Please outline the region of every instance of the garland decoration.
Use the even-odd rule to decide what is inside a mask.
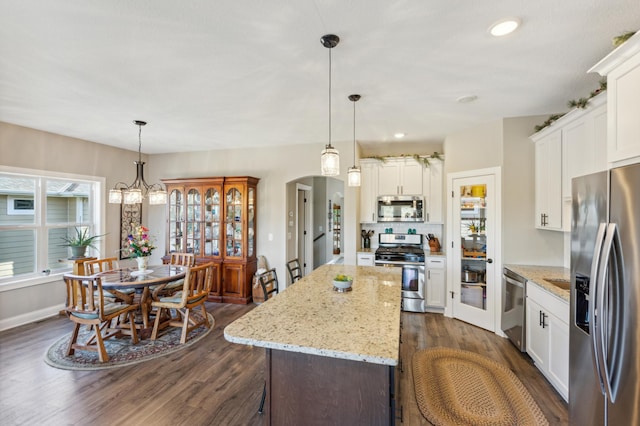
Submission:
[[[388,158],[398,157],[405,158],[407,157],[412,158],[419,163],[428,168],[431,164],[429,159],[434,160],[443,160],[441,153],[435,152],[433,154],[425,156],[426,155],[412,154],[402,154],[394,156],[371,156],[363,157],[363,159],[373,159],[385,163]]]
[[[567,106],[570,108],[575,108],[586,109],[588,105],[590,99],[607,90],[607,82],[605,77],[599,81],[599,87],[591,92],[590,93],[588,98],[583,97],[576,100],[572,100],[568,101]],[[567,113],[563,113],[561,114],[554,114],[549,117],[542,125],[537,125],[534,127],[534,131],[537,132],[547,127]]]
[[[613,38],[612,41],[613,46],[616,47],[620,46],[636,33],[637,32],[633,31],[631,32],[627,32]]]

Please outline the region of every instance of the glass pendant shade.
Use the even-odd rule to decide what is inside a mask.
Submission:
[[[361,184],[361,173],[360,168],[354,166],[349,168],[348,173],[348,186],[353,187],[359,187]]]
[[[327,145],[321,154],[321,172],[322,176],[335,176],[339,175],[340,166],[339,163],[339,154],[337,150],[331,146]]]
[[[122,201],[122,190],[118,189],[112,189],[109,191],[109,195],[108,202],[111,203],[115,203],[120,204]]]
[[[148,193],[149,200],[149,204],[152,205],[157,205],[166,204],[167,202],[167,192],[163,190],[153,190]]]
[[[142,192],[140,189],[132,188],[133,189],[128,189],[123,191],[123,200],[124,204],[133,204],[142,203],[143,195],[142,197]]]

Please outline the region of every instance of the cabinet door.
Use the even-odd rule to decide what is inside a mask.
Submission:
[[[531,298],[527,296],[526,305],[526,348],[527,352],[541,370],[547,370],[547,364],[549,347],[548,326],[542,326],[542,315],[544,312],[541,306]],[[544,324],[549,324],[546,320]]]
[[[182,188],[177,188],[168,188],[169,195],[167,220],[168,220],[166,250],[167,253],[180,252],[185,252],[184,237],[184,192]]]
[[[212,286],[210,292],[210,296],[219,297],[222,293],[221,285],[222,271],[221,272],[222,267],[222,263],[214,262],[213,271],[213,279]]]
[[[424,166],[411,158],[410,160],[406,160],[401,163],[400,172],[400,193],[404,195],[423,195],[423,172]]]
[[[558,129],[535,142],[535,201],[536,207],[535,224],[536,228],[551,230],[562,230],[562,131]]]
[[[563,165],[562,174],[562,198],[571,197],[571,179],[578,176],[589,174],[595,161],[594,156],[595,155],[594,140],[588,137],[587,130],[587,120],[585,116],[565,126],[562,130],[562,160]]]
[[[360,223],[375,223],[377,219],[376,220],[378,185],[378,166],[377,162],[360,162],[361,171],[360,206]]]
[[[222,235],[222,225],[221,221],[222,215],[222,196],[221,192],[222,188],[218,187],[206,187],[204,190],[205,195],[204,202],[204,232],[205,236],[204,243],[204,255],[208,257],[221,257]]]
[[[224,222],[225,232],[224,230],[225,240],[225,257],[228,258],[232,257],[241,258],[245,255],[244,233],[243,229],[246,224],[244,213],[244,199],[247,195],[243,193],[245,189],[242,185],[225,186],[225,209],[226,209]]]
[[[556,388],[566,400],[568,399],[569,361],[569,328],[568,324],[563,322],[555,316],[550,314],[547,318],[549,341],[548,375],[553,382]]]
[[[426,305],[430,307],[440,307],[444,308],[445,304],[445,270],[431,267],[429,265],[430,261],[427,262],[426,293]],[[439,262],[444,262],[444,260],[439,260]]]
[[[245,268],[242,263],[224,263],[222,267],[222,296],[243,297],[244,279],[244,272]]]
[[[608,161],[613,162],[625,160],[640,156],[640,120],[638,120],[637,104],[640,91],[640,53],[636,53],[608,74],[607,79],[607,93],[609,122],[608,133]],[[619,49],[632,49],[634,45],[625,43]],[[636,36],[635,43],[638,44]]]
[[[427,216],[425,222],[443,224],[443,162],[440,160],[430,159],[430,166],[423,171],[423,188],[428,192],[425,197]]]
[[[378,170],[378,195],[395,195],[400,194],[400,162],[397,160],[388,160],[380,166]]]
[[[186,252],[193,253],[197,256],[203,255],[202,246],[203,235],[202,200],[202,187],[186,187],[185,222],[185,234]]]

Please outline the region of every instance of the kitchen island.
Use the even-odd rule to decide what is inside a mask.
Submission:
[[[394,372],[399,356],[401,285],[401,270],[393,268],[340,265],[324,265],[225,328],[224,334],[227,341],[266,348],[266,379],[265,424],[286,425],[315,424],[372,425],[394,424],[395,398]],[[353,277],[352,291],[341,293],[333,290],[332,280],[338,273]]]

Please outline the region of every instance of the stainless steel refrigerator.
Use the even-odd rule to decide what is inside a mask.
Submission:
[[[571,425],[640,425],[640,325],[638,313],[640,306],[640,165],[632,165],[573,179],[572,186],[571,275],[569,409]]]

